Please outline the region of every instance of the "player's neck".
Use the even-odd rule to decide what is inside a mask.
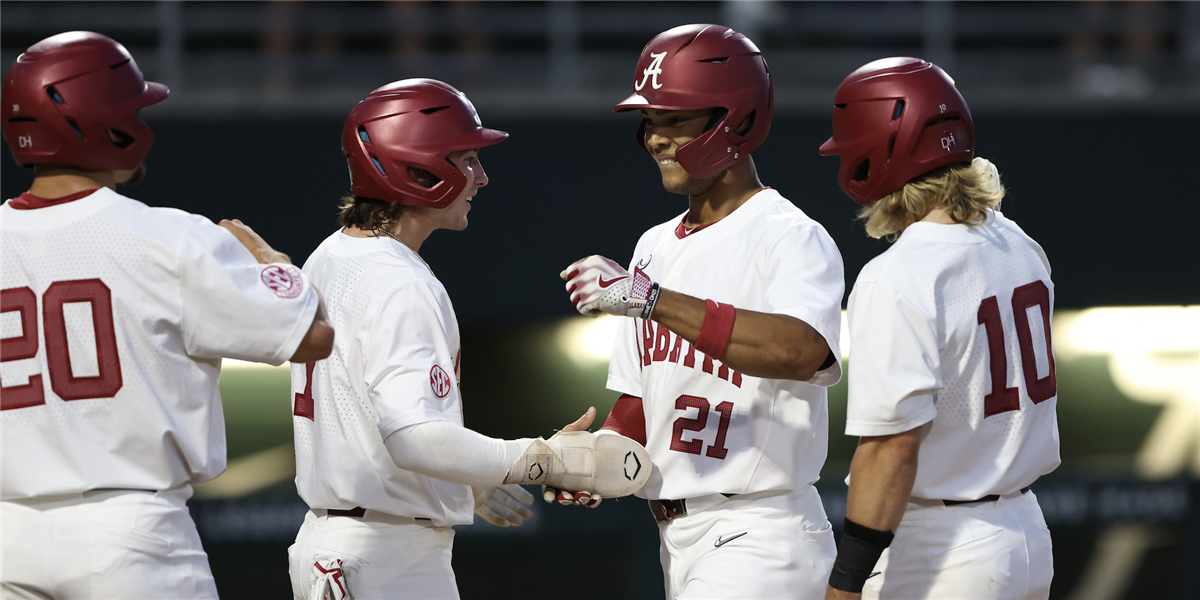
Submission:
[[[949,210],[943,206],[932,210],[921,219],[922,222],[928,222],[940,224],[958,224],[951,215]]]
[[[116,183],[116,171],[94,171],[54,165],[38,165],[35,169],[35,177],[29,191],[32,195],[49,199],[59,198],[73,194],[105,187],[115,191]]]
[[[363,238],[382,237],[397,240],[414,251],[419,253],[420,247],[432,231],[425,231],[421,224],[410,218],[406,219],[404,213],[398,220],[386,228],[366,229],[355,227],[346,227],[341,231],[350,237]]]
[[[712,188],[702,194],[690,197],[690,210],[685,222],[690,226],[696,226],[716,222],[729,215],[764,188],[758,177],[752,158],[748,157],[743,161],[736,164],[725,172]]]

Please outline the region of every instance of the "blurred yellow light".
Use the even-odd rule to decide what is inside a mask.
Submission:
[[[1065,311],[1056,315],[1054,325],[1054,345],[1056,349],[1086,353],[1171,352],[1200,350],[1200,307],[1108,307],[1076,311]]]
[[[606,316],[594,318],[580,316],[567,319],[560,326],[558,340],[560,348],[569,358],[582,366],[589,366],[608,362],[622,317]]]

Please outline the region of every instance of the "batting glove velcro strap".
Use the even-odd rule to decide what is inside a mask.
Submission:
[[[829,580],[830,587],[843,591],[854,593],[861,593],[865,582],[870,576],[883,551],[889,546],[894,537],[894,532],[876,530],[856,523],[847,518],[844,522],[843,535],[838,547],[838,553]]]
[[[636,268],[632,274],[610,259],[597,255],[593,255],[575,262],[560,274],[561,278],[567,281],[566,287],[572,302],[580,313],[590,316],[605,314],[621,316],[648,318],[658,297],[659,288],[643,270]]]
[[[603,499],[599,494],[593,494],[587,491],[570,492],[549,487],[543,488],[543,498],[546,503],[557,503],[568,506],[581,506],[589,508],[597,508]]]
[[[559,432],[548,440],[534,439],[510,468],[504,483],[537,484],[573,492],[585,490],[603,497],[617,498],[629,495],[641,488],[649,478],[651,465],[648,453],[640,444],[624,436],[612,435],[599,436],[587,431]]]

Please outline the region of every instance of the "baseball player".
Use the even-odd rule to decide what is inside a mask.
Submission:
[[[750,39],[724,26],[685,25],[664,32],[649,42],[639,58],[631,95],[615,107],[616,111],[642,111],[637,141],[658,165],[665,190],[690,197],[688,211],[645,232],[636,246],[628,271],[606,257],[592,256],[571,264],[563,273],[572,301],[581,313],[625,316],[612,352],[607,387],[621,394],[599,434],[626,436],[645,444],[653,462],[652,474],[639,496],[647,498],[659,526],[667,598],[813,598],[821,595],[836,553],[831,529],[814,485],[827,454],[827,387],[840,380],[840,304],[844,289],[841,255],[824,229],[777,192],[760,184],[750,153],[766,139],[772,116],[773,88],[766,62]]]
[[[966,103],[942,68],[915,58],[888,58],[869,63],[846,77],[836,93],[832,136],[820,149],[821,154],[840,156],[839,184],[861,206],[868,234],[897,241],[862,269],[848,304],[851,341],[847,435],[862,436],[852,464],[844,532],[826,598],[898,598],[1047,599],[1053,574],[1050,535],[1030,484],[1060,464],[1056,414],[1056,384],[1050,331],[1054,291],[1048,261],[1041,247],[998,210],[1005,192],[993,163],[974,155],[975,131]]]
[[[0,400],[0,511],[3,521],[0,591],[4,598],[217,598],[206,555],[185,504],[194,485],[214,478],[226,468],[226,447],[218,380],[222,356],[278,364],[287,360],[310,361],[329,355],[334,331],[319,317],[319,295],[296,267],[240,222],[213,222],[175,209],[153,208],[115,192],[116,185],[138,179],[154,136],[138,116],[141,109],[166,99],[167,87],[146,81],[126,48],[109,38],[92,32],[69,32],[46,38],[19,56],[3,82],[0,128],[16,161],[35,171],[29,191],[0,205],[3,337]]]
[[[650,473],[649,455],[637,442],[614,436],[598,437],[584,430],[594,417],[594,408],[552,439],[492,439],[465,428],[458,379],[461,354],[457,321],[446,290],[417,251],[435,229],[464,230],[472,200],[489,181],[478,158],[480,149],[503,141],[509,134],[483,127],[471,102],[455,88],[431,79],[408,79],[376,89],[352,110],[343,129],[343,149],[349,166],[352,196],[344,199],[340,219],[343,228],[326,239],[304,265],[306,275],[326,289],[330,318],[339,335],[330,359],[293,367],[294,421],[298,491],[311,508],[288,555],[295,598],[458,598],[451,560],[453,525],[472,523],[473,511],[495,525],[519,525],[531,516],[532,497],[516,484],[546,484],[610,496],[628,495],[643,485]]]

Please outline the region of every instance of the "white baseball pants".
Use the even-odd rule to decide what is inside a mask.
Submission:
[[[319,559],[341,559],[350,597],[354,600],[370,600],[403,597],[429,599],[459,599],[459,594],[451,563],[454,530],[449,527],[438,527],[427,521],[389,515],[370,510],[362,517],[326,516],[323,510],[310,510],[289,551],[289,570],[294,598],[298,600],[320,600],[309,597],[312,586],[313,565]]]
[[[217,592],[205,552],[185,503],[192,493],[190,486],[160,492],[129,490],[100,490],[28,501],[7,501],[0,504],[3,525],[2,550],[0,557],[0,588],[3,598],[130,599],[161,599],[166,598],[217,599]]]
[[[675,518],[660,526],[660,557],[665,575],[666,599],[742,599],[823,598],[836,553],[832,529],[816,489],[810,485],[794,491],[773,491],[727,497],[719,494],[686,499],[687,516]]]
[[[1048,598],[1053,572],[1050,534],[1035,495],[1032,491],[1001,496],[1000,500],[950,506],[936,500],[911,499],[893,541],[873,569],[882,573],[868,579],[863,590],[863,599],[894,598],[912,599],[1041,600]]]

